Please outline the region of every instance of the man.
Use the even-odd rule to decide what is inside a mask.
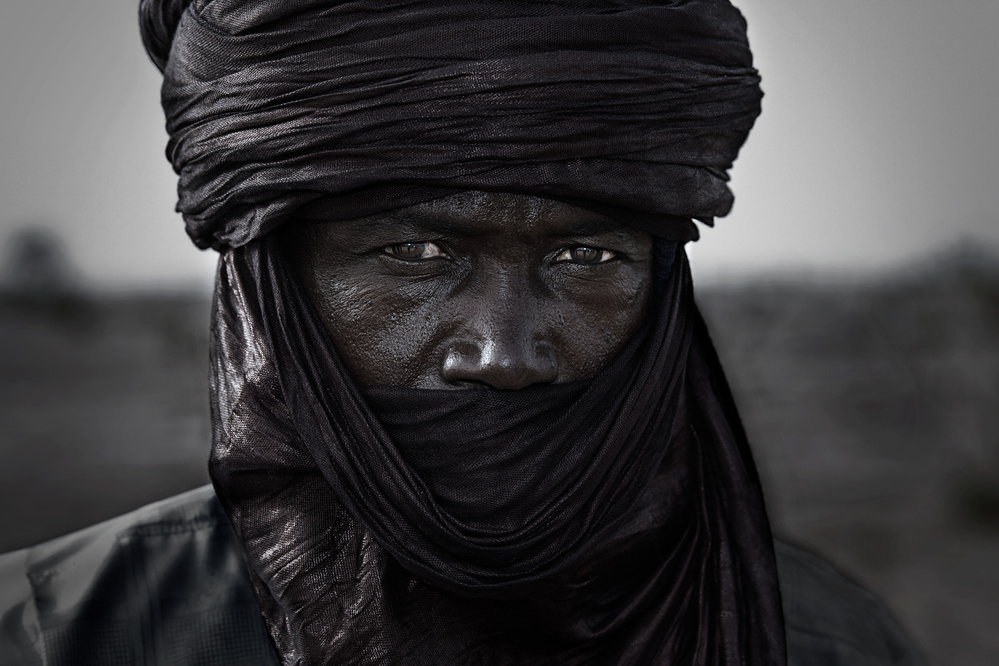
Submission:
[[[5,620],[5,644],[24,659],[57,663],[520,664],[649,664],[918,663],[903,637],[877,602],[804,553],[773,543],[752,458],[705,328],[695,309],[683,244],[697,235],[692,221],[726,214],[732,203],[725,176],[759,111],[760,93],[740,14],[724,0],[683,2],[404,3],[151,0],[142,4],[143,37],[152,58],[164,72],[163,100],[183,214],[195,244],[220,250],[212,347],[213,451],[210,466],[215,494],[200,491],[3,561],[24,579]]]

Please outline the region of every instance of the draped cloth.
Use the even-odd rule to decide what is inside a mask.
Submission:
[[[222,255],[215,297],[212,388],[215,437],[210,469],[217,492],[240,537],[268,626],[286,663],[784,664],[783,630],[771,537],[752,458],[707,334],[693,306],[689,270],[682,252],[656,298],[656,314],[615,359],[591,380],[508,391],[489,389],[434,391],[388,387],[357,388],[340,361],[273,236]]]
[[[236,247],[267,234],[294,214],[332,220],[357,218],[471,189],[514,192],[627,210],[634,225],[684,241],[695,233],[689,218],[708,220],[727,213],[733,203],[727,173],[760,110],[761,93],[741,14],[725,0],[579,2],[575,0],[518,1],[306,0],[141,0],[140,15],[144,44],[164,75],[162,98],[170,137],[167,154],[179,176],[179,205],[191,237],[199,247]]]
[[[293,217],[334,222],[385,212],[471,189],[543,196],[602,211],[664,239],[684,241],[696,235],[691,220],[726,215],[733,202],[726,175],[759,112],[761,94],[741,14],[725,0],[486,1],[140,0],[140,22],[147,51],[164,75],[162,98],[170,138],[167,154],[179,176],[179,210],[196,245],[221,250],[212,333],[213,483],[240,540],[270,634],[286,664],[784,664],[784,638],[771,535],[752,458],[706,330],[696,313],[685,255],[657,277],[654,315],[611,363],[590,380],[505,392],[489,389],[440,392],[354,385],[284,258],[275,230]]]

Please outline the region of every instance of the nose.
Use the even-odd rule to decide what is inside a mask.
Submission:
[[[519,389],[534,384],[555,382],[559,372],[555,347],[546,327],[544,314],[552,304],[546,302],[546,292],[535,287],[526,270],[522,276],[515,270],[488,271],[468,292],[459,307],[460,324],[446,348],[441,369],[441,377],[450,384],[473,383],[483,384],[499,389]]]
[[[520,389],[534,384],[554,382],[558,374],[558,365],[552,344],[543,341],[534,342],[509,336],[492,335],[478,340],[459,340],[452,343],[446,353],[441,371],[443,379],[451,384],[472,383],[484,384],[499,389]]]

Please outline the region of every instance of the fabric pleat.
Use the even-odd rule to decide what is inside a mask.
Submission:
[[[733,203],[727,173],[760,110],[761,93],[741,14],[726,0],[487,2],[200,0],[142,0],[140,14],[145,46],[164,74],[162,97],[170,140],[166,152],[179,176],[179,207],[192,240],[201,247],[236,247],[263,236],[305,208],[325,219],[353,219],[469,189],[515,192],[624,209],[647,230],[682,241],[695,234],[690,218],[706,220],[727,214]]]

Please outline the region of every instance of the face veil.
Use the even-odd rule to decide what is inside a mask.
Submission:
[[[752,460],[707,334],[693,306],[689,273],[683,253],[661,283],[653,318],[593,380],[507,392],[486,389],[452,392],[384,387],[361,391],[345,372],[273,238],[226,253],[220,265],[213,330],[213,481],[244,547],[271,630],[283,655],[304,655],[307,663],[380,663],[371,649],[391,663],[452,652],[473,664],[500,654],[514,663],[781,663],[783,638],[770,534]]]
[[[179,209],[196,244],[221,250],[212,333],[213,483],[240,540],[274,644],[285,663],[781,664],[786,658],[771,535],[752,458],[707,332],[693,304],[689,270],[682,251],[665,271],[672,244],[660,241],[656,303],[648,323],[613,361],[591,380],[512,391],[466,390],[444,402],[436,391],[357,387],[338,358],[272,232],[293,215],[336,223],[476,189],[522,193],[608,210],[666,240],[690,239],[693,218],[710,219],[732,206],[726,174],[759,111],[760,92],[741,16],[728,2],[486,3],[175,2],[151,0],[140,6],[145,45],[163,73],[170,157],[180,176]]]

